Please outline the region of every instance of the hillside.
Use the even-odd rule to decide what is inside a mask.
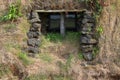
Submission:
[[[9,11],[10,4],[13,3],[17,4],[18,6],[12,9],[17,8],[20,13],[20,14],[16,13],[17,17],[13,15],[12,19],[7,21],[1,21],[2,17],[0,17],[0,70],[0,80],[119,80],[120,78],[120,59],[119,61],[120,55],[120,23],[119,25],[120,19],[120,1],[118,0],[98,0],[100,4],[102,7],[102,9],[98,15],[95,10],[97,5],[93,4],[91,0],[88,4],[93,12],[97,14],[95,15],[96,19],[96,30],[98,31],[97,38],[99,42],[98,44],[98,48],[95,49],[96,53],[94,55],[94,60],[90,61],[86,61],[83,57],[80,51],[80,46],[79,41],[81,33],[77,32],[68,32],[66,33],[66,37],[64,38],[58,33],[49,33],[46,35],[42,34],[41,36],[40,53],[35,55],[27,53],[27,42],[28,36],[27,38],[27,33],[29,30],[31,25],[28,20],[26,15],[30,12],[30,9],[35,8],[35,4],[34,1],[30,0],[21,0],[21,2],[20,2],[16,0],[1,0],[0,5],[0,16],[2,16]],[[70,5],[66,4],[66,8]],[[49,6],[45,9],[47,9],[51,6]],[[36,0],[36,1],[40,1],[41,0]],[[7,18],[2,18],[5,19]]]

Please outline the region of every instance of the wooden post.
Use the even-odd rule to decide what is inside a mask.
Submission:
[[[64,15],[65,14],[61,13],[60,22],[60,33],[64,38],[65,34],[65,30],[64,21]]]

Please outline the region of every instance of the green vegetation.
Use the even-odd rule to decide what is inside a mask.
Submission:
[[[61,70],[61,72],[66,74],[66,77],[68,75],[68,71],[71,66],[71,63],[73,58],[73,54],[70,54],[66,62],[67,63],[58,62],[58,64]]]
[[[98,26],[97,29],[96,29],[99,34],[103,33],[103,27],[102,26]]]
[[[36,75],[33,75],[25,79],[26,80],[72,80],[68,75],[67,77],[60,75],[53,75],[49,76],[40,74]]]
[[[26,53],[22,52],[21,51],[18,55],[18,58],[22,61],[24,65],[28,65],[32,63],[31,62],[28,57]]]
[[[26,78],[25,80],[49,80],[47,79],[48,77],[48,76],[40,74],[36,74],[38,75],[33,75]]]
[[[47,62],[51,63],[53,60],[53,59],[49,54],[45,53],[40,53],[42,54],[39,54],[40,59],[46,62]]]
[[[48,33],[45,37],[48,41],[55,42],[60,42],[64,40],[74,41],[79,39],[77,38],[79,38],[81,34],[78,32],[74,32],[70,31],[72,32],[67,32],[65,36],[65,37],[64,39],[60,33]]]
[[[45,37],[48,41],[57,42],[61,42],[63,39],[62,35],[61,35],[58,33],[48,33]]]
[[[9,74],[10,72],[9,68],[5,65],[4,64],[0,64],[0,78],[5,75]]]
[[[20,50],[20,48],[21,48],[19,44],[11,42],[7,42],[9,43],[5,43],[5,46],[6,50],[11,51],[14,47],[16,50]]]
[[[7,25],[4,27],[4,28],[6,32],[13,31],[15,28],[16,30],[16,24],[11,23]]]
[[[20,10],[21,6],[21,1],[19,0],[18,1],[16,4],[11,4],[9,7],[9,9],[7,13],[2,17],[1,18],[0,20],[3,21],[5,21],[12,20],[12,21],[16,19],[21,16],[22,16],[21,9]]]
[[[84,59],[82,53],[80,53],[82,52],[78,53],[78,59],[83,60]]]
[[[99,52],[99,47],[97,46],[96,45],[93,49],[93,55],[94,59]]]
[[[58,75],[60,76],[54,76],[54,78],[52,79],[57,80],[73,80],[69,77],[71,76],[64,77],[66,76],[62,76]]]

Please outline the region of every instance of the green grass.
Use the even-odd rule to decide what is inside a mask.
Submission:
[[[72,80],[70,76],[65,76],[67,77],[60,75],[56,75],[50,76],[39,74],[35,75],[33,75],[26,78],[25,80],[68,80]],[[51,79],[51,78],[52,78],[53,79]]]
[[[48,80],[48,76],[40,74],[36,74],[38,75],[33,75],[26,78],[25,80]]]
[[[7,42],[9,43],[5,43],[5,46],[6,50],[11,51],[13,47],[14,48],[17,50],[20,50],[21,48],[19,44],[11,42]]]
[[[32,63],[29,59],[29,58],[26,53],[22,52],[21,51],[18,55],[18,57],[22,62],[25,66],[31,64]]]
[[[42,54],[39,54],[40,59],[46,62],[50,63],[54,60],[53,59],[49,54],[45,53],[40,53]]]
[[[96,45],[93,49],[93,56],[94,58],[98,55],[99,51],[99,47],[97,46]]]
[[[61,37],[63,36],[59,33],[48,33],[45,37],[45,39],[49,40],[47,41],[56,42],[61,42],[65,40],[71,41],[75,41],[78,40],[81,34],[78,32],[74,32],[70,31],[72,32],[66,32],[66,33],[65,37]]]
[[[45,37],[48,41],[55,42],[61,42],[63,39],[62,35],[61,35],[58,33],[48,33]]]
[[[4,27],[4,28],[6,32],[12,31],[16,29],[16,24],[12,23],[8,24]]]
[[[60,76],[54,76],[54,78],[52,79],[57,80],[72,80],[70,76],[67,76],[67,77],[59,75]]]
[[[84,59],[82,53],[80,53],[82,52],[78,53],[78,59],[83,60]]]
[[[5,64],[0,64],[0,77],[1,77],[10,73],[11,73],[11,72],[8,67],[9,66],[3,65]]]

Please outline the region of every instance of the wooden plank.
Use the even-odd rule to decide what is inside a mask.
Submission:
[[[83,10],[35,10],[36,12],[47,13],[52,13],[61,12],[59,13],[64,12],[79,12],[86,11],[86,9],[81,9]]]
[[[60,22],[60,33],[64,38],[65,34],[65,30],[64,21],[64,15],[65,14],[61,13]]]

